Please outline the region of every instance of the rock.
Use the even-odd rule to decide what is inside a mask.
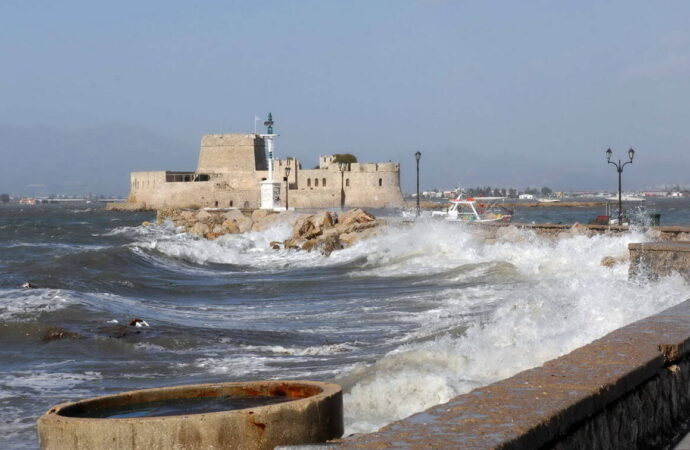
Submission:
[[[336,250],[340,250],[344,248],[337,234],[333,234],[323,239],[317,240],[318,248],[324,256],[329,256],[332,252]]]
[[[251,217],[253,221],[257,221],[266,217],[274,213],[272,211],[260,209],[257,209],[252,212],[252,216]]]
[[[148,221],[144,221],[143,223],[142,221],[142,226],[151,226],[152,224],[152,223]]]
[[[339,222],[345,225],[349,225],[353,223],[362,223],[374,221],[376,218],[371,214],[359,208],[355,208],[347,211],[339,216]]]
[[[225,220],[220,228],[221,228],[223,234],[236,234],[241,232],[240,228],[237,223],[233,220]]]
[[[70,339],[77,339],[81,337],[78,333],[71,332],[62,328],[56,327],[49,327],[42,336],[41,341],[49,341],[63,339],[67,338]]]
[[[294,249],[298,250],[302,248],[302,246],[306,241],[300,239],[291,238],[286,240],[283,243],[283,247],[286,249]]]
[[[309,252],[315,248],[317,244],[317,243],[316,239],[312,239],[305,241],[302,246],[302,250],[308,251]]]
[[[205,221],[211,219],[212,215],[212,214],[205,210],[201,209],[196,213],[195,218],[198,221]]]
[[[173,219],[180,214],[180,210],[173,208],[165,208],[163,209],[157,210],[156,223],[161,224],[167,219]]]
[[[209,219],[208,218],[207,223],[210,225],[221,225],[226,220],[222,215],[215,213],[213,213]]]
[[[138,318],[134,318],[130,320],[129,325],[129,326],[144,327],[148,327],[149,325],[145,320]]]
[[[333,227],[337,223],[338,219],[336,214],[328,211],[324,211],[312,216],[311,222],[317,227],[322,229]]]
[[[99,332],[111,338],[119,339],[125,337],[134,335],[141,334],[141,331],[135,327],[126,326],[119,324],[115,324],[99,328]]]
[[[295,226],[294,224],[293,228],[292,236],[294,239],[301,238],[309,239],[317,234],[313,232],[316,228],[312,220],[313,215],[308,215],[296,221]]]
[[[236,220],[240,218],[241,217],[247,217],[239,210],[231,210],[223,213],[220,215],[223,217],[227,220]]]
[[[209,226],[204,223],[200,222],[196,222],[189,230],[190,233],[195,234],[202,237],[209,233],[210,231]]]
[[[629,257],[627,255],[625,256],[614,257],[612,256],[606,256],[601,260],[600,264],[605,267],[612,267],[618,264],[625,263],[629,261]]]
[[[225,222],[229,221],[234,221],[238,228],[237,232],[242,233],[250,231],[253,225],[254,221],[250,218],[245,215],[239,210],[233,210],[226,212],[222,215],[226,220]]]
[[[380,222],[372,215],[358,208],[347,211],[340,218],[335,212],[323,211],[316,214],[307,215],[289,211],[277,213],[269,210],[255,210],[250,218],[238,210],[221,211],[211,210],[159,210],[159,217],[169,219],[189,233],[208,239],[215,239],[226,234],[233,234],[251,231],[264,231],[280,223],[284,223],[292,227],[292,237],[283,242],[271,241],[270,247],[276,249],[304,249],[309,251],[318,246],[323,254],[328,255],[334,251],[376,234]]]
[[[360,232],[372,228],[379,226],[379,222],[375,220],[368,222],[352,222],[348,224],[342,224],[337,227],[340,233],[347,233]]]
[[[195,211],[187,210],[183,210],[185,211],[181,211],[179,215],[177,216],[178,218],[186,221],[190,221],[195,219],[196,213]]]
[[[235,220],[240,230],[240,233],[243,233],[251,231],[254,222],[251,218],[244,216],[241,217]]]

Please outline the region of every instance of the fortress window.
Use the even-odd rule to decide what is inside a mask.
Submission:
[[[314,186],[317,187],[319,186],[319,182],[318,178],[315,178],[314,181]]]
[[[349,177],[347,180],[346,178],[345,185],[347,187],[351,186],[350,185],[350,182]]]
[[[382,178],[379,178],[378,183],[379,186],[382,186]]]
[[[307,186],[310,187],[311,187],[311,179],[307,178]]]
[[[322,181],[322,186],[325,187],[326,185],[326,178],[323,178]]]
[[[230,200],[229,205],[231,207],[233,207],[233,202],[234,204],[233,200]]]
[[[215,203],[215,207],[218,207],[219,202],[216,200]]]

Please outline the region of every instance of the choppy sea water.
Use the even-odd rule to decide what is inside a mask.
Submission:
[[[690,285],[676,275],[649,284],[627,280],[627,263],[610,268],[600,266],[603,256],[624,256],[628,243],[648,240],[639,230],[617,237],[602,236],[547,240],[525,230],[491,243],[483,243],[460,225],[424,219],[414,224],[394,224],[387,232],[326,257],[321,254],[269,249],[269,242],[286,237],[291,230],[283,224],[261,233],[226,236],[210,242],[179,233],[171,226],[140,226],[153,214],[107,212],[85,206],[0,207],[0,448],[36,448],[35,420],[55,403],[140,388],[203,382],[297,378],[340,382],[345,388],[346,433],[372,431],[385,424],[570,351],[618,327],[688,299]],[[594,209],[518,209],[516,221],[584,222],[601,211]],[[663,224],[690,224],[688,201],[657,205]],[[75,339],[41,340],[53,326],[80,335]],[[126,326],[135,316],[150,325],[138,328]],[[135,333],[118,338],[118,324]],[[20,288],[28,280],[37,288]]]

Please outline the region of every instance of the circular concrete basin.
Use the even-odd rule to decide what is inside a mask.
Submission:
[[[343,432],[342,394],[340,386],[328,383],[305,381],[262,381],[191,385],[139,390],[56,405],[38,419],[38,432],[41,449],[228,449],[232,448],[253,449],[273,448],[279,445],[317,443],[340,437]]]

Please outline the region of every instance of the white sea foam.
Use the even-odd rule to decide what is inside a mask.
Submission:
[[[459,336],[443,334],[433,339],[403,344],[371,365],[360,364],[343,372],[341,381],[348,389],[344,398],[347,433],[371,431],[391,421],[424,409],[472,389],[509,376],[521,370],[533,367],[585,344],[616,328],[671,306],[685,299],[689,285],[679,276],[672,276],[653,283],[643,284],[627,281],[627,264],[607,268],[600,265],[602,257],[626,255],[628,242],[646,240],[642,234],[630,234],[617,237],[601,236],[547,240],[525,231],[491,244],[482,244],[458,228],[443,225],[427,225],[422,234],[418,226],[360,244],[368,250],[366,266],[361,271],[368,276],[386,276],[443,272],[467,264],[493,261],[510,264],[518,273],[506,286],[501,283],[487,284],[480,288],[457,288],[443,291],[440,307],[419,315],[421,327],[412,334],[420,336],[446,326],[470,305],[490,301],[495,303],[494,309],[469,321],[467,331]]]
[[[329,344],[318,346],[312,346],[304,348],[294,347],[285,347],[280,345],[266,346],[256,346],[244,345],[242,349],[252,351],[268,352],[280,355],[312,356],[331,355],[349,352],[357,348],[349,343],[339,343],[337,344]]]
[[[83,383],[101,379],[102,377],[100,373],[91,371],[80,373],[65,373],[50,371],[36,370],[38,371],[24,371],[14,372],[4,376],[2,383],[3,387],[11,389],[18,389],[16,388],[28,389],[42,393],[51,393],[65,389],[71,389]]]
[[[69,293],[61,290],[49,289],[10,289],[8,290],[0,290],[0,320],[4,321],[9,320],[32,320],[39,313],[55,311],[66,307],[76,302],[73,296],[69,295]]]
[[[420,305],[409,310],[386,309],[386,303],[371,305],[359,300],[341,311],[338,327],[355,331],[360,326],[355,313],[378,315],[384,320],[415,323],[383,344],[396,347],[372,364],[359,364],[341,371],[339,378],[346,388],[345,403],[347,433],[369,431],[452,397],[542,363],[589,342],[614,329],[684,300],[689,285],[677,275],[643,285],[627,279],[628,264],[604,267],[600,263],[604,256],[626,256],[628,243],[648,240],[642,233],[635,232],[619,236],[576,236],[548,240],[532,232],[516,230],[504,233],[495,241],[485,242],[457,224],[425,220],[410,226],[395,226],[328,257],[312,252],[270,250],[269,241],[287,238],[290,227],[279,225],[263,232],[229,235],[211,242],[160,228],[135,245],[141,248],[154,249],[170,257],[201,264],[208,263],[235,264],[253,268],[275,270],[306,267],[344,265],[350,278],[404,279],[407,285],[434,288],[431,294],[415,292],[394,301]],[[333,355],[350,348],[275,346],[242,349],[254,354],[238,356],[213,355],[195,360],[194,366],[212,373],[233,376],[252,374],[275,374],[276,367],[287,361],[294,363],[296,359]],[[281,313],[279,305],[268,307],[251,313],[259,320]],[[216,305],[208,311],[196,312],[198,318],[220,313]],[[240,319],[244,307],[232,306]],[[321,333],[329,326],[321,320]]]
[[[202,239],[186,233],[174,232],[169,228],[164,228],[155,226],[143,227],[151,230],[150,239],[139,241],[134,245],[143,248],[154,249],[168,256],[199,264],[213,263],[239,265],[251,268],[266,270],[279,270],[289,268],[336,265],[358,256],[358,252],[344,252],[337,258],[330,258],[322,255],[318,252],[310,252],[290,250],[273,250],[269,243],[273,241],[281,241],[290,237],[291,227],[288,223],[277,222],[268,229],[261,231],[225,235],[213,240]]]

